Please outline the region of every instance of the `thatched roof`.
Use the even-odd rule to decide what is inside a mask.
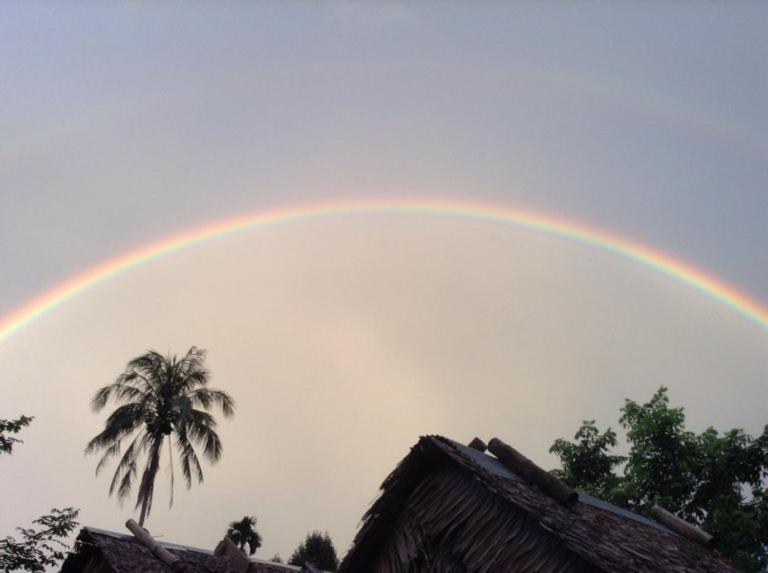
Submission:
[[[654,521],[583,494],[576,501],[560,503],[503,465],[496,457],[439,436],[422,437],[382,485],[382,493],[365,516],[352,548],[339,569],[343,573],[390,571],[582,571],[700,573],[727,573],[736,571],[719,553],[687,539]]]
[[[112,532],[84,526],[77,538],[75,552],[68,557],[62,566],[61,573],[171,573],[173,568],[163,563],[144,545],[131,535]],[[179,558],[180,564],[179,570],[185,573],[231,573],[242,569],[231,558],[224,555],[215,555],[213,551],[173,544],[157,542]],[[302,568],[260,560],[250,559],[247,573],[300,573]]]

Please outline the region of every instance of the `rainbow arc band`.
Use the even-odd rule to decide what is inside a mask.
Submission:
[[[126,253],[71,278],[0,319],[0,343],[34,320],[83,292],[145,263],[207,241],[268,226],[321,218],[330,218],[372,214],[406,214],[450,217],[514,225],[529,230],[582,243],[636,262],[693,288],[721,303],[768,331],[768,309],[724,282],[664,253],[598,229],[555,217],[528,211],[512,209],[501,205],[438,198],[434,199],[389,199],[347,200],[314,205],[288,207],[232,218],[197,228]]]

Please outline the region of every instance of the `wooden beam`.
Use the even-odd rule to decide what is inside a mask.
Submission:
[[[712,545],[714,540],[713,536],[687,522],[661,507],[655,504],[651,511],[651,515],[655,520],[684,537],[701,545],[708,547]]]
[[[569,504],[578,500],[578,493],[556,477],[544,470],[513,448],[497,438],[493,438],[488,445],[488,449],[500,460],[503,465],[530,483],[536,486],[546,494],[562,504]]]
[[[150,535],[147,530],[137,524],[133,519],[129,519],[125,525],[133,534],[136,539],[143,545],[149,549],[152,554],[165,564],[169,566],[175,572],[185,572],[186,568],[179,558],[157,543]]]
[[[487,448],[486,444],[480,438],[476,437],[468,444],[468,448],[469,447],[484,453]]]

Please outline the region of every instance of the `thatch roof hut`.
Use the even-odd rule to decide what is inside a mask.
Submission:
[[[707,536],[690,535],[691,526],[669,522],[679,533],[665,525],[583,494],[577,494],[501,441],[491,440],[491,446],[496,456],[485,453],[485,444],[478,440],[468,447],[439,436],[422,437],[383,484],[381,495],[366,514],[352,548],[341,564],[340,573],[434,573],[515,572],[613,572],[728,573],[736,571],[718,552],[700,543],[708,541]]]
[[[129,535],[85,526],[78,535],[73,553],[63,563],[61,573],[321,573],[310,565],[299,567],[255,559],[250,559],[225,537],[213,551],[153,540],[149,535]]]

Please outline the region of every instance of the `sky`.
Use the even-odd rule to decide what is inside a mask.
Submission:
[[[758,3],[435,3],[237,3],[174,5],[83,2],[65,7],[51,3],[4,3],[0,11],[0,249],[0,318],[92,267],[191,229],[240,216],[360,200],[474,202],[561,218],[643,244],[694,266],[768,307],[768,110],[768,8]],[[0,343],[0,418],[36,415],[13,456],[0,459],[0,482],[11,494],[0,517],[0,536],[56,506],[78,506],[83,524],[120,531],[132,511],[107,497],[108,476],[93,476],[96,461],[81,452],[105,420],[87,407],[91,394],[147,348],[180,354],[193,345],[207,349],[213,384],[237,399],[237,415],[220,426],[225,452],[219,464],[205,468],[206,484],[178,491],[169,511],[164,472],[148,529],[162,539],[212,549],[231,520],[253,513],[265,543],[256,556],[289,555],[308,530],[328,530],[343,554],[380,483],[422,434],[439,433],[461,441],[499,436],[547,468],[557,463],[546,451],[557,437],[570,437],[584,418],[615,427],[624,398],[646,400],[662,383],[688,414],[691,428],[763,430],[768,392],[768,331],[725,305],[643,265],[586,245],[510,225],[454,217],[377,213],[309,219],[254,229],[182,249],[109,279],[34,320]]]

